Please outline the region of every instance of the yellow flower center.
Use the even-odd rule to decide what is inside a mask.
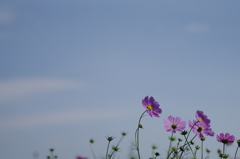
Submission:
[[[198,117],[199,121],[202,122],[204,120],[200,117]]]
[[[152,106],[148,105],[147,107],[149,110],[153,110]]]

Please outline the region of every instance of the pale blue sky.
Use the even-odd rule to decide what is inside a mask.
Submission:
[[[134,138],[134,133],[139,118],[144,109],[141,104],[141,100],[147,95],[152,96],[160,103],[163,113],[160,118],[151,118],[147,116],[143,118],[143,124],[145,128],[141,133],[141,148],[143,158],[150,157],[152,143],[158,145],[160,153],[164,154],[168,148],[167,139],[170,133],[165,132],[162,121],[170,115],[182,117],[185,121],[194,120],[196,110],[203,110],[211,118],[212,128],[216,134],[228,132],[240,138],[239,125],[240,93],[240,1],[235,0],[199,1],[184,0],[180,1],[106,0],[20,0],[0,0],[0,145],[0,159],[32,159],[34,151],[39,153],[39,159],[44,159],[49,154],[48,149],[54,147],[60,159],[73,159],[78,155],[92,158],[88,140],[93,137],[96,141],[94,146],[97,156],[104,155],[107,144],[105,137],[109,135],[117,137],[115,143],[119,139],[122,131],[126,131],[129,135],[122,141],[120,157],[127,158]],[[212,150],[212,158],[216,157],[215,151],[223,146],[214,139],[208,136],[206,143],[208,148]],[[235,150],[236,144],[228,148],[228,152],[232,154]]]

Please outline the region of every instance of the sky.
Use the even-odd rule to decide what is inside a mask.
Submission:
[[[117,158],[126,158],[137,153],[133,150],[134,135],[139,118],[145,109],[142,105],[142,99],[146,96],[152,96],[159,102],[162,113],[159,118],[152,118],[147,115],[143,117],[142,124],[144,128],[140,132],[140,147],[142,158],[151,158],[151,145],[156,144],[160,154],[164,158],[169,144],[168,137],[172,134],[165,131],[163,122],[169,115],[181,117],[185,121],[194,120],[196,110],[202,110],[211,120],[211,128],[215,132],[215,136],[206,138],[204,148],[211,149],[210,158],[216,157],[217,148],[222,148],[222,144],[216,141],[216,136],[221,133],[229,133],[240,139],[239,125],[240,119],[240,17],[240,1],[235,0],[199,1],[184,0],[180,1],[138,0],[33,0],[0,0],[0,159],[43,159],[50,155],[49,148],[55,148],[54,154],[60,159],[74,159],[79,155],[93,159],[90,147],[89,139],[94,139],[92,146],[97,157],[105,156],[107,145],[106,137],[111,136],[115,137],[112,143],[116,145],[123,131],[127,133],[126,137],[122,140]],[[233,157],[237,144],[235,143],[225,150]],[[200,145],[199,139],[195,139],[196,144]],[[183,137],[176,132],[175,137]]]

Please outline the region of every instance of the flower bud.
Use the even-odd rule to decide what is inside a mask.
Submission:
[[[140,123],[138,126],[139,128],[143,128],[143,127]]]
[[[107,139],[109,142],[113,140],[114,138],[112,136],[108,136],[110,137],[107,137]]]
[[[126,133],[124,132],[122,132],[122,136],[126,136]]]
[[[160,155],[157,151],[155,154],[156,156],[160,156]]]

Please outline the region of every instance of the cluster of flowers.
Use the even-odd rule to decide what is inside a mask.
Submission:
[[[203,143],[205,140],[205,136],[209,136],[213,137],[215,134],[210,125],[211,120],[205,115],[203,111],[197,110],[195,115],[196,119],[191,121],[189,119],[188,125],[190,129],[189,131],[185,130],[187,123],[188,122],[182,121],[180,117],[174,117],[170,115],[168,118],[163,120],[165,130],[171,133],[169,148],[167,154],[166,159],[185,159],[187,154],[191,153],[193,159],[197,159],[196,152],[197,154],[197,150],[201,149],[201,155],[201,159],[210,157],[203,157]],[[142,105],[146,110],[142,114],[138,122],[138,126],[135,133],[135,143],[134,145],[137,151],[138,159],[141,159],[139,145],[139,130],[144,127],[141,124],[141,120],[146,113],[151,117],[161,117],[158,115],[163,113],[159,103],[152,97],[146,96],[142,101]],[[235,142],[235,137],[227,133],[221,133],[215,137],[217,141],[223,143],[223,150],[218,149],[218,154],[221,159],[230,157],[225,152],[225,145],[229,145]],[[119,145],[121,141],[126,134],[127,133],[122,133],[122,137],[116,146],[113,146],[111,151],[109,154],[109,147],[110,143],[114,138],[111,136],[107,137],[108,143],[105,159],[113,159],[115,154],[119,149]],[[184,136],[185,142],[182,144],[179,143],[182,142],[182,139],[178,138],[178,143],[176,147],[172,147],[172,142],[177,139],[172,135],[178,131]],[[195,146],[195,151],[192,147],[194,144],[193,140],[197,135],[201,142],[201,148],[199,146]],[[154,152],[158,147],[154,145],[152,146],[153,152],[152,159],[156,159],[161,154],[158,152]],[[240,146],[240,140],[236,140],[237,142],[237,148],[234,157],[236,159],[238,149]],[[195,134],[193,138],[189,140],[189,136],[192,131]],[[75,159],[88,159],[79,156]],[[92,147],[91,148],[94,159],[96,159]],[[90,144],[94,143],[94,140],[90,139]],[[206,153],[210,153],[210,149],[206,149]],[[133,159],[135,158],[130,158]]]
[[[188,141],[188,139],[190,132],[188,134],[188,132],[184,130],[186,126],[187,123],[185,121],[181,121],[181,117],[177,117],[169,116],[168,118],[163,120],[164,126],[165,124],[164,128],[169,132],[175,133],[179,130],[183,136],[184,134],[185,140],[186,140],[184,145],[177,148],[173,148],[171,151],[171,145],[169,148],[167,159],[170,158],[182,158],[182,153],[186,148],[190,148],[191,150],[190,144],[192,140]],[[205,136],[212,136],[212,138],[215,134],[210,127],[210,122],[211,120],[205,115],[203,111],[196,111],[196,120],[190,121],[188,123],[190,130],[191,131],[197,135],[202,142],[205,140]],[[141,127],[140,121],[143,116],[143,115],[146,111],[148,115],[152,117],[161,117],[158,115],[162,113],[162,108],[161,110],[160,105],[153,97],[149,97],[147,96],[142,100],[142,104],[145,109],[146,109],[140,118],[139,123],[139,127]],[[220,151],[219,156],[221,158],[228,158],[228,155],[224,153],[225,149],[225,145],[229,145],[235,142],[235,138],[234,136],[229,134],[230,133],[220,133],[220,134],[216,136],[216,140],[219,142],[223,143],[223,151]],[[240,140],[237,140],[237,144],[238,144],[234,159],[236,159],[237,151],[240,146]],[[136,142],[136,147],[138,152],[139,152],[139,141],[137,137]],[[193,154],[193,158],[196,158],[196,154],[194,152]],[[137,131],[136,136],[140,135],[138,133],[139,129],[138,127]],[[139,159],[140,159],[140,153],[138,153],[138,154]],[[173,137],[170,137],[170,142],[172,138]],[[202,155],[201,159],[202,157],[203,159],[203,153]]]

